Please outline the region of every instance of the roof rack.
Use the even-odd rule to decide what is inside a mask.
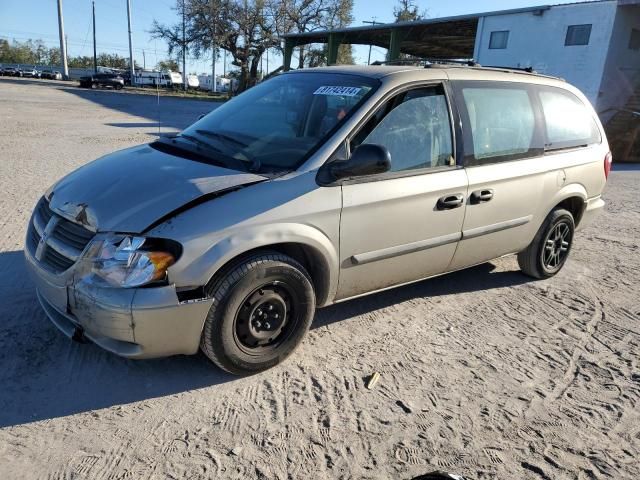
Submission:
[[[512,67],[488,65],[481,65],[473,59],[447,58],[411,58],[407,59],[401,59],[386,61],[376,61],[370,65],[411,65],[422,66],[428,68],[450,65],[448,66],[469,67],[515,73],[519,73],[535,75],[554,79],[565,80],[560,77],[539,73],[532,67]]]
[[[522,72],[536,74],[539,73],[531,67],[507,67],[501,66],[485,65],[482,67],[487,68],[504,70]]]
[[[403,65],[407,64],[422,65],[426,68],[432,65],[449,65],[472,66],[480,66],[472,59],[448,58],[424,58],[412,58],[381,61],[377,61],[370,64],[375,66],[386,65]]]

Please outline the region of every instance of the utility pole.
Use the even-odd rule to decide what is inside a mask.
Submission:
[[[269,50],[267,47],[266,52],[266,71],[268,77],[269,71]]]
[[[65,34],[65,48],[68,56],[68,36],[69,35]]]
[[[67,59],[67,52],[65,40],[64,25],[62,7],[62,0],[57,0],[58,13],[59,31],[61,60],[63,72],[63,78],[68,81],[69,77]]]
[[[187,89],[187,84],[186,61],[186,28],[185,5],[185,0],[182,0],[182,47],[183,81],[183,90],[186,91]]]
[[[94,73],[97,73],[97,61],[96,40],[96,33],[95,12],[95,1],[93,1],[92,4],[93,27],[93,42],[94,64]]]
[[[216,37],[217,31],[217,17],[214,0],[209,0],[211,1],[212,11],[213,34],[212,37],[212,86],[211,90],[213,93],[217,93],[216,76],[217,47],[217,41]]]
[[[129,51],[130,59],[130,77],[131,85],[133,86],[135,82],[135,74],[133,52],[132,46],[131,27],[131,9],[130,0],[127,0],[127,6],[128,28]]]
[[[146,58],[145,51],[144,49],[142,50],[143,56],[143,70],[146,70]]]
[[[376,22],[377,17],[372,17],[372,21],[364,21],[361,23],[375,25],[380,23],[382,22]],[[368,56],[367,65],[370,65],[371,54],[372,50],[372,46],[370,43],[369,47]]]

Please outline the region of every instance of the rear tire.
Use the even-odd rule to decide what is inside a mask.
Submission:
[[[292,258],[277,252],[263,251],[241,259],[230,266],[207,289],[207,295],[214,300],[205,321],[201,341],[201,349],[210,360],[227,372],[238,375],[252,374],[265,370],[285,360],[301,342],[309,328],[315,313],[315,295],[310,277],[302,265]]]
[[[548,215],[530,245],[517,256],[519,265],[523,273],[538,279],[545,279],[553,276],[561,270],[569,255],[572,246],[575,230],[575,223],[572,214],[564,209],[555,209]]]

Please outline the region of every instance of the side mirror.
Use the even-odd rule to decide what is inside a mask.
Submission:
[[[378,174],[386,172],[391,169],[391,157],[390,153],[386,147],[375,144],[363,144],[356,148],[348,160],[344,161],[335,162],[330,165],[330,171],[335,180],[346,178]]]

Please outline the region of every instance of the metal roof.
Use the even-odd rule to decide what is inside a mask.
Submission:
[[[633,4],[640,3],[640,0],[588,0],[562,4],[550,4],[518,8],[461,15],[400,22],[340,28],[332,30],[323,30],[299,33],[284,34],[282,38],[303,38],[326,37],[330,33],[349,33],[385,30],[406,27],[410,28],[449,22],[456,22],[468,20],[477,20],[482,17],[497,16],[548,10],[554,7],[559,7],[597,3],[602,3],[616,1],[621,4]]]
[[[394,29],[400,27],[417,27],[425,25],[431,25],[440,23],[455,22],[467,20],[476,20],[482,17],[511,14],[530,12],[550,9],[553,5],[544,5],[542,6],[528,7],[504,10],[444,17],[432,18],[419,20],[390,23],[360,26],[354,27],[347,27],[338,29],[286,34],[282,38],[304,38],[326,36],[330,33],[347,33]]]

